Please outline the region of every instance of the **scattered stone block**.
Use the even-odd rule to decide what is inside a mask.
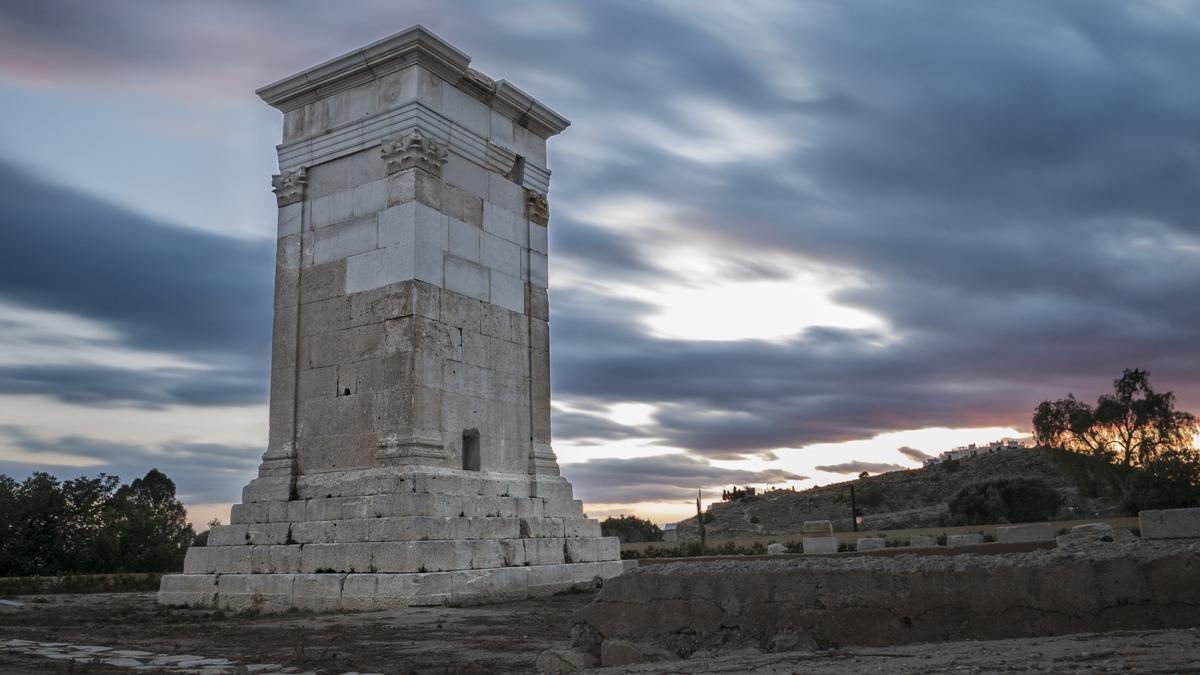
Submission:
[[[838,539],[832,536],[806,536],[803,541],[803,552],[806,554],[826,554],[837,553],[839,544]]]
[[[1200,508],[1184,508],[1165,510],[1149,510],[1139,512],[1139,525],[1142,538],[1149,539],[1192,538],[1200,538]]]
[[[870,538],[859,538],[856,543],[856,550],[860,552],[865,551],[882,549],[886,548],[886,538],[872,537]]]
[[[833,534],[833,529],[832,522],[828,520],[822,520],[818,521],[804,521],[801,531],[805,536],[817,536],[815,537],[830,536]]]
[[[1055,527],[1049,523],[1033,523],[995,527],[995,534],[997,542],[1004,543],[1014,543],[1044,541],[1052,541],[1055,537]]]
[[[932,548],[938,546],[937,537],[930,535],[911,535],[909,539],[909,546],[915,548]]]
[[[781,555],[787,553],[787,548],[784,544],[775,542],[777,543],[772,543],[767,546],[767,553],[770,555]]]
[[[983,535],[978,533],[973,533],[969,534],[956,534],[947,536],[947,545],[951,547],[957,547],[977,545],[985,543]]]

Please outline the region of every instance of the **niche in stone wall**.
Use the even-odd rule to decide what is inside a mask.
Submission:
[[[463,431],[462,444],[462,467],[464,470],[479,471],[481,466],[480,449],[480,435],[477,429],[469,429]]]

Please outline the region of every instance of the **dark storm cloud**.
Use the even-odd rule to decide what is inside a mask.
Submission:
[[[596,459],[585,462],[563,465],[562,471],[575,487],[576,496],[586,501],[609,503],[695,499],[697,489],[709,489],[725,486],[752,484],[773,484],[803,480],[807,477],[775,469],[759,471],[731,470],[714,466],[705,460],[684,454],[672,454],[634,459]]]
[[[566,440],[599,442],[640,437],[646,436],[636,428],[620,424],[602,416],[575,412],[553,411],[553,430],[555,439]]]
[[[912,460],[922,462],[925,460],[932,458],[932,456],[918,449],[907,446],[903,446],[898,449],[899,453]]]
[[[814,468],[818,471],[841,474],[859,474],[863,472],[874,473],[883,473],[902,470],[906,470],[907,467],[895,464],[860,461],[853,461],[831,465],[819,465]]]
[[[188,504],[237,502],[240,496],[240,488],[251,477],[262,453],[262,448],[239,447],[211,444],[182,443],[151,447],[103,441],[80,436],[69,436],[46,439],[33,434],[31,430],[20,426],[0,425],[0,442],[25,452],[44,455],[61,454],[94,460],[96,464],[86,467],[26,463],[0,460],[0,472],[21,480],[35,470],[45,471],[63,480],[102,472],[120,477],[126,482],[144,475],[149,468],[158,468],[175,481],[178,495]]]
[[[1184,85],[1200,55],[1193,28],[1198,15],[1174,17],[1153,7],[1110,3],[1006,4],[1003,10],[976,5],[838,3],[808,17],[802,12],[773,18],[792,52],[773,55],[812,81],[807,103],[779,98],[756,102],[755,115],[791,127],[803,144],[773,160],[700,167],[626,135],[625,151],[642,142],[637,172],[623,165],[571,167],[583,190],[642,195],[684,210],[688,235],[783,251],[852,271],[866,280],[866,288],[842,291],[838,300],[880,316],[889,325],[885,336],[815,328],[787,343],[694,343],[647,339],[638,325],[648,310],[614,302],[575,297],[556,316],[556,335],[571,336],[572,349],[555,357],[556,388],[570,395],[666,403],[656,418],[664,442],[718,457],[924,426],[1027,425],[1036,402],[1069,390],[1099,390],[1122,368],[1142,364],[1167,380],[1192,407],[1200,402],[1200,359],[1192,346],[1200,340],[1200,251],[1195,214],[1200,206],[1200,90]],[[706,88],[719,99],[726,83],[717,75]],[[621,315],[625,330],[599,327]],[[796,189],[797,176],[813,189]],[[731,49],[728,58],[750,58]]]
[[[250,367],[245,369],[121,368],[95,366],[44,365],[0,367],[0,394],[49,396],[67,403],[103,407],[132,405],[137,407],[156,408],[168,405],[238,405],[264,402],[266,395],[266,386],[260,368]]]
[[[532,37],[520,31],[538,26],[500,20],[512,9],[485,2],[412,7],[365,3],[349,13],[322,3],[218,7],[242,20],[219,50],[197,39],[216,18],[189,5],[190,30],[160,2],[141,6],[149,20],[174,28],[156,32],[118,12],[91,11],[90,21],[52,18],[51,9],[0,9],[13,48],[88,57],[119,83],[123,68],[179,67],[207,73],[230,71],[228,91],[246,90],[420,20],[459,45],[489,74],[511,78],[571,118],[574,126],[550,145],[555,179],[552,255],[600,290],[553,289],[554,393],[577,402],[645,401],[661,406],[641,435],[720,459],[927,426],[1027,425],[1036,402],[1072,391],[1090,399],[1125,367],[1148,367],[1162,387],[1178,391],[1183,408],[1200,406],[1200,197],[1200,94],[1192,71],[1200,59],[1196,7],[1180,4],[1071,1],[1053,3],[781,3],[755,14],[714,3],[679,5],[624,2],[552,6],[579,16]],[[145,303],[120,301],[144,285],[171,284],[137,237],[120,237],[142,255],[125,254],[88,211],[81,246],[64,237],[55,258],[5,225],[0,262],[22,265],[0,280],[0,294],[15,283],[22,301],[89,315],[127,328],[131,345],[229,353],[233,343],[265,355],[271,254],[228,251],[236,269],[226,274],[173,258],[197,303],[167,303],[175,294],[148,290]],[[863,284],[839,292],[836,301],[879,316],[886,328],[876,332],[814,327],[788,341],[695,342],[652,338],[644,322],[656,309],[604,293],[606,282],[660,284],[680,278],[660,257],[663,239],[708,246],[726,279],[777,278],[788,271],[755,259],[755,250],[821,264]],[[590,204],[620,205],[640,198],[674,211],[673,223],[623,223],[619,232],[593,220]],[[557,431],[573,439],[623,439],[626,429],[595,416],[559,415]],[[62,274],[42,274],[9,245],[25,247]],[[223,279],[246,278],[249,267],[262,279],[237,297]],[[83,275],[72,267],[94,265],[98,248],[121,262]],[[695,115],[715,110],[732,115],[731,131]],[[110,277],[127,283],[71,301],[75,286],[107,288]],[[80,221],[81,211],[48,204],[61,222]],[[727,320],[722,307],[713,305],[712,321]]]
[[[97,346],[113,346],[171,354],[211,366],[205,370],[127,368],[64,365],[0,367],[0,393],[51,394],[69,402],[237,404],[264,400],[269,350],[273,276],[273,248],[270,242],[250,242],[158,223],[108,203],[38,179],[0,161],[0,300],[91,319],[116,331],[116,340],[97,340]]]
[[[549,233],[555,257],[567,260],[573,269],[603,278],[614,275],[662,275],[670,273],[646,261],[636,246],[611,231],[585,223],[573,221],[567,218],[556,218],[555,226]]]

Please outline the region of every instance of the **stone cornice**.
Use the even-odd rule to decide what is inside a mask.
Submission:
[[[420,25],[416,25],[365,47],[343,55],[261,88],[255,92],[268,104],[284,112],[377,78],[382,75],[416,64],[455,84],[466,72],[471,58]]]
[[[396,135],[406,135],[417,129],[424,136],[448,150],[491,171],[505,173],[511,168],[515,155],[512,151],[493,144],[418,102],[414,102],[348,123],[319,136],[301,139],[277,146],[280,171],[313,166],[356,152],[379,146],[384,139]],[[526,159],[522,187],[539,192],[548,192],[551,171]]]
[[[543,138],[548,138],[565,130],[571,122],[515,86],[505,80],[500,80],[496,84],[492,107]]]
[[[565,118],[505,80],[494,81],[487,76],[469,68],[470,57],[421,26],[417,25],[357,50],[338,57],[261,88],[255,92],[268,104],[285,113],[317,100],[371,81],[389,73],[414,65],[419,65],[464,91],[489,104],[493,108],[544,139],[562,132],[570,123]]]

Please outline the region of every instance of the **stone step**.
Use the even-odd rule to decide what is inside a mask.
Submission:
[[[571,538],[450,540],[221,546],[192,547],[185,555],[184,574],[376,573],[409,573],[606,561],[620,559],[619,540],[615,537],[579,537]]]
[[[598,562],[406,574],[186,574],[164,576],[158,599],[160,604],[214,607],[236,611],[252,609],[269,612],[282,612],[292,607],[320,611],[345,610],[375,610],[396,607],[479,603],[547,596],[566,591],[592,589],[622,572],[627,565],[619,560]]]
[[[266,545],[387,541],[500,539],[564,537],[600,537],[600,522],[586,518],[504,517],[453,517],[403,516],[396,517],[363,518],[287,523],[241,523],[213,526],[209,531],[207,546]]]
[[[578,500],[552,500],[535,497],[487,496],[465,496],[427,492],[403,492],[399,493],[354,497],[313,498],[300,500],[235,504],[231,510],[231,524],[303,522],[405,516],[460,517],[540,517],[577,518],[583,515],[582,502]]]
[[[301,498],[344,497],[365,496],[403,492],[425,492],[460,495],[528,497],[532,496],[568,500],[572,498],[570,484],[564,480],[539,481],[536,488],[541,493],[533,495],[529,476],[497,473],[486,473],[459,471],[411,471],[398,473],[393,470],[368,469],[364,470],[303,475],[297,478],[296,485],[297,496]]]

